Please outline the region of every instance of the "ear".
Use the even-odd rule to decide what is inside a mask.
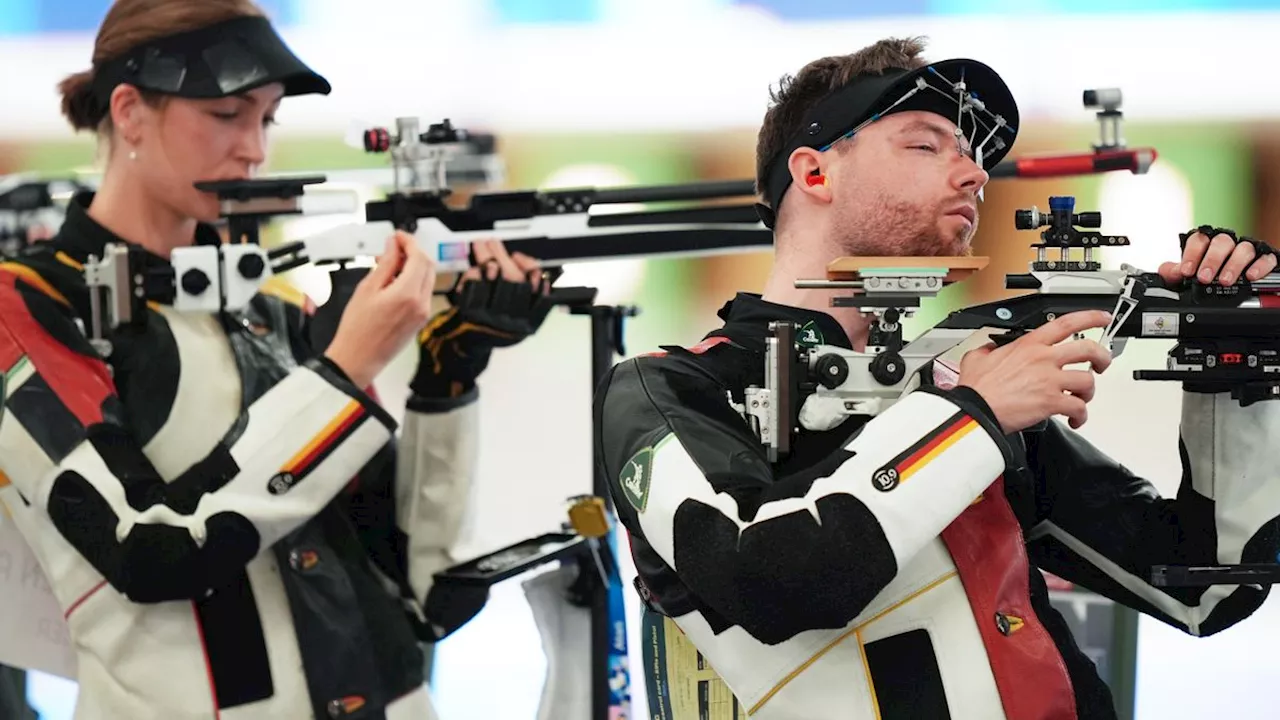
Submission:
[[[823,165],[823,154],[813,148],[803,147],[794,151],[789,158],[788,164],[792,176],[793,188],[822,203],[829,203],[832,199],[832,194],[829,188]]]
[[[129,84],[122,83],[113,90],[110,100],[110,111],[112,122],[118,136],[131,146],[137,145],[141,142],[143,129],[146,119],[146,114],[149,109],[140,92],[137,88]]]

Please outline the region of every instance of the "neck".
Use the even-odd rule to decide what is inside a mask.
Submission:
[[[832,307],[833,298],[850,294],[847,290],[795,288],[795,281],[799,279],[825,279],[827,262],[843,254],[837,250],[825,247],[805,247],[803,252],[796,252],[790,249],[797,247],[796,239],[788,240],[780,237],[774,247],[784,249],[778,252],[762,293],[762,298],[770,302],[827,313],[840,325],[848,337],[854,350],[864,351],[869,330],[869,319],[855,308]]]
[[[192,245],[197,223],[195,219],[178,214],[162,204],[149,200],[136,180],[123,171],[112,173],[109,169],[87,212],[90,217],[117,236],[158,256],[167,259],[174,248]]]

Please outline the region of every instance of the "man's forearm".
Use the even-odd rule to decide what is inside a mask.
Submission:
[[[620,516],[702,602],[764,642],[777,642],[809,629],[838,626],[851,620],[1006,469],[1010,452],[994,421],[966,391],[917,391],[864,426],[858,434],[808,478],[777,478],[737,417],[701,414],[666,401],[657,378],[641,383],[633,372],[615,373],[603,411],[604,454]],[[648,396],[658,403],[651,410],[636,399]]]

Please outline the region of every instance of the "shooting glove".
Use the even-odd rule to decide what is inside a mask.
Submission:
[[[1202,225],[1179,235],[1181,251],[1185,252],[1187,242],[1192,235],[1198,232],[1202,234],[1210,240],[1220,234],[1226,235],[1237,243],[1248,243],[1253,245],[1256,255],[1254,262],[1267,255],[1276,255],[1277,251],[1267,243],[1247,236],[1239,235],[1233,230],[1226,228],[1219,228],[1207,225]]]
[[[515,345],[531,335],[540,327],[553,305],[547,291],[552,280],[547,277],[515,283],[498,276],[467,281],[449,293],[452,307],[434,316],[419,336],[421,350],[418,369],[409,387],[417,396],[429,398],[455,398],[472,391],[477,378],[487,365],[494,348]]]

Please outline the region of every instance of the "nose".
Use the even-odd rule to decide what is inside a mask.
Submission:
[[[961,154],[951,176],[951,182],[955,189],[975,194],[979,193],[989,180],[989,174],[970,156],[966,154]]]
[[[253,130],[249,130],[244,133],[239,144],[239,159],[250,165],[255,169],[265,162],[266,133],[264,128],[258,128]]]

